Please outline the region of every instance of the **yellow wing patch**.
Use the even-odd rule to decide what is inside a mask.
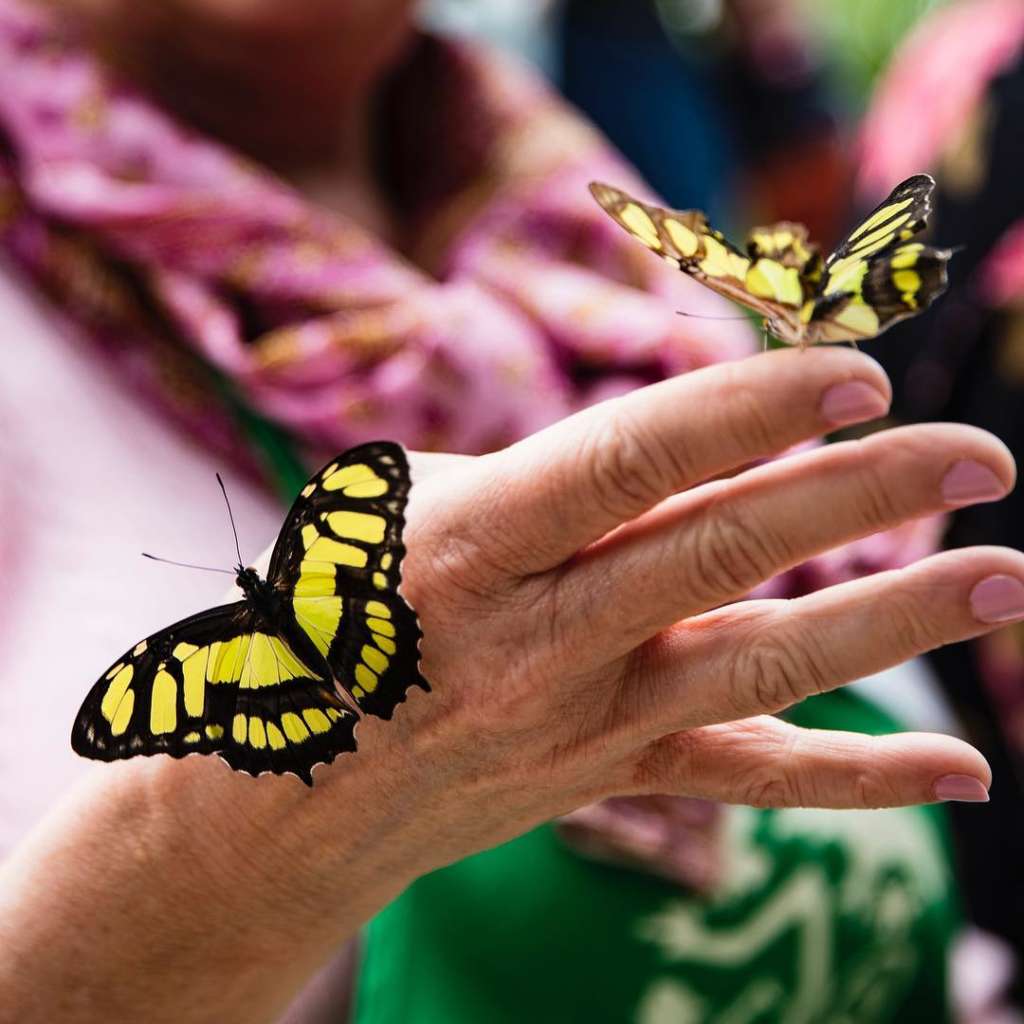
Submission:
[[[396,633],[390,608],[382,602],[372,600],[366,602],[363,608],[366,626],[370,631],[373,646],[366,644],[362,645],[359,655],[359,659],[354,668],[354,684],[351,692],[357,699],[375,691],[380,677],[389,667],[391,657],[397,649],[394,640]]]
[[[360,463],[344,466],[340,468],[330,467],[322,474],[322,487],[327,491],[340,490],[347,498],[375,498],[385,496],[388,491],[388,482],[376,473],[372,467],[366,464]]]
[[[326,657],[338,632],[343,612],[343,599],[339,596],[297,596],[292,600],[296,618],[299,624],[311,638],[322,655]]]
[[[745,283],[752,294],[798,308],[803,303],[803,290],[798,270],[794,268],[786,267],[777,261],[761,258],[747,271]]]

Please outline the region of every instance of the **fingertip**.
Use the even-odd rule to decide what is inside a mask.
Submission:
[[[820,402],[820,413],[825,422],[831,426],[836,427],[876,419],[886,414],[890,404],[888,396],[874,384],[858,378],[831,385],[825,389]]]
[[[988,802],[990,798],[988,788],[982,781],[970,775],[950,774],[941,777],[934,783],[933,792],[934,797],[937,802],[957,802],[980,803]]]

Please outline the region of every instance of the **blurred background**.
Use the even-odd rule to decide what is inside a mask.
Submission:
[[[951,418],[988,428],[1024,454],[1024,4],[1010,0],[442,0],[384,5],[166,0],[148,6],[0,0],[0,295],[19,342],[0,382],[0,452],[17,484],[0,496],[8,598],[19,597],[4,630],[23,641],[1,668],[0,808],[9,847],[79,770],[60,750],[85,679],[40,706],[17,681],[38,679],[45,634],[31,631],[32,592],[49,617],[79,623],[89,679],[129,640],[216,593],[140,579],[134,551],[166,535],[169,557],[212,558],[221,512],[200,481],[227,460],[253,534],[270,537],[286,500],[322,453],[383,434],[423,448],[488,451],[594,400],[758,348],[742,326],[678,321],[675,309],[718,316],[731,311],[619,235],[585,193],[594,176],[704,212],[737,243],[754,224],[795,219],[827,250],[902,178],[926,170],[938,180],[931,242],[959,247],[945,298],[865,347],[888,368],[895,390],[892,423]],[[542,998],[555,1019],[670,1022],[956,1020],[980,1024],[1024,1020],[1024,632],[1018,627],[948,650],[860,690],[862,705],[823,698],[804,724],[881,731],[903,724],[960,732],[981,748],[996,773],[991,803],[916,817],[751,813],[681,801],[668,805],[607,804],[418,884],[367,930],[366,946],[434,951],[338,964],[313,986],[290,1020],[517,1020]],[[297,73],[309,32],[368,30],[367,39],[391,39],[408,13],[412,43],[381,45],[386,74],[372,84],[373,152],[356,187],[350,156],[301,148],[322,78]],[[1024,510],[1020,494],[816,562],[775,584],[780,597],[910,561],[937,544],[1023,544]],[[81,588],[54,606],[52,574],[70,560],[103,584],[103,598]],[[769,953],[748,939],[792,891],[796,910]],[[612,948],[624,979],[614,999],[584,979]],[[79,502],[57,522],[40,497],[70,475]],[[517,1008],[508,963],[529,963],[528,1009]],[[529,864],[517,918],[495,897]],[[150,488],[110,511],[102,497],[122,493],[126,469]],[[277,96],[300,97],[288,130],[272,136]],[[21,542],[46,521],[46,537],[27,548],[52,571],[32,574]],[[89,444],[89,472],[79,477],[60,452]],[[48,762],[33,787],[15,786],[20,764]],[[175,514],[170,489],[210,513]],[[55,536],[102,538],[91,555]],[[822,890],[786,887],[821,869]],[[827,903],[825,931],[799,930]],[[830,947],[828,967],[805,959],[816,944]],[[130,612],[116,602],[129,586],[143,592]],[[464,934],[488,936],[482,952],[467,947]],[[412,1001],[394,1006],[380,993],[395,989]],[[727,971],[725,944],[744,949]],[[363,88],[353,71],[343,97]]]

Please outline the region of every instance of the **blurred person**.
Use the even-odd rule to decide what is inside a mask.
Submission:
[[[839,238],[851,171],[821,49],[797,0],[644,0],[568,0],[560,24],[561,84],[567,98],[586,112],[661,194],[677,207],[702,209],[720,226],[739,221],[762,223],[788,218],[808,225],[812,237],[826,244]]]
[[[900,326],[870,348],[891,372],[895,390],[893,415],[902,422],[954,419],[978,425],[996,433],[1015,451],[1024,443],[1024,336],[1020,311],[1024,297],[1024,196],[1020,184],[1024,168],[1024,6],[1012,0],[962,0],[935,11],[908,37],[881,82],[865,120],[862,136],[861,192],[867,206],[908,168],[932,167],[939,181],[934,222],[934,242],[963,246],[950,265],[950,291],[941,307]],[[982,926],[1010,940],[1020,961],[1024,954],[1024,888],[1018,868],[1024,855],[1024,651],[1019,630],[1007,630],[987,640],[950,649],[932,657],[947,691],[973,736],[1000,767],[1001,784],[984,816],[958,810],[954,816],[969,912]],[[945,542],[952,548],[978,542],[1024,546],[1024,502],[1019,494],[1000,507],[957,511]],[[1024,1002],[1024,985],[1018,972],[1016,999]]]
[[[539,716],[516,744],[539,743],[528,779],[502,779],[512,711],[498,697],[477,709],[485,732],[454,723],[450,742],[411,768],[402,758],[460,689],[447,637],[465,648],[466,624],[428,621],[459,589],[454,577],[424,604],[433,548],[510,507],[523,510],[495,536],[513,538],[565,507],[540,540],[573,553],[595,521],[618,526],[650,503],[635,452],[616,465],[614,434],[645,423],[672,465],[653,465],[656,489],[680,490],[678,452],[708,449],[699,480],[776,453],[833,425],[882,413],[887,385],[860,356],[837,352],[771,355],[729,371],[711,364],[751,351],[751,339],[734,327],[679,321],[667,296],[714,315],[720,303],[637,249],[591,202],[584,185],[593,176],[643,188],[597,134],[526,74],[484,49],[415,33],[409,4],[192,0],[143,5],[91,0],[46,9],[2,0],[0,26],[3,247],[19,276],[3,286],[15,351],[3,381],[5,521],[3,741],[5,981],[28,1019],[117,1017],[266,1019],[367,916],[399,896],[369,927],[357,971],[357,1021],[640,1017],[646,1024],[687,1014],[845,1012],[850,1019],[889,1020],[911,1006],[935,1021],[947,1015],[946,956],[957,919],[941,814],[935,807],[875,811],[866,819],[803,808],[725,810],[720,801],[873,805],[985,797],[983,761],[955,740],[799,735],[767,718],[748,735],[782,738],[786,778],[762,769],[717,785],[711,758],[688,784],[674,781],[674,756],[643,785],[594,783],[604,745],[580,748],[578,791],[554,769],[575,743],[559,730],[580,724],[557,702],[567,674],[541,679],[526,708]],[[381,434],[420,448],[493,451],[578,409],[672,375],[679,379],[479,462],[420,460],[420,495],[421,568],[406,579],[425,624],[439,700],[413,702],[384,729],[366,722],[366,757],[327,770],[312,805],[286,779],[251,783],[208,761],[102,767],[20,847],[16,841],[85,767],[71,757],[65,733],[85,687],[118,645],[200,605],[201,582],[145,582],[127,541],[166,529],[178,553],[212,549],[211,453],[236,465],[239,518],[269,536],[277,518],[259,480],[293,494],[305,463]],[[907,521],[955,503],[998,498],[1013,477],[1007,455],[982,436],[954,429],[884,438],[873,448],[893,489],[891,513],[859,491],[847,502],[818,488],[866,485],[856,448],[795,456],[765,478],[797,487],[822,510],[823,536],[785,516],[782,545],[805,556],[882,525],[900,528],[780,575],[792,559],[748,550],[728,524],[733,574],[760,599],[784,598],[910,562],[928,549],[928,531]],[[834,653],[871,652],[858,675],[988,625],[1011,608],[963,609],[985,571],[1005,590],[1022,570],[1011,553],[971,553],[862,584],[860,613],[906,601],[916,628],[896,636],[871,619],[870,646],[850,624]],[[885,734],[899,725],[870,702],[840,691],[801,704],[789,714],[797,725]],[[677,600],[678,577],[714,576],[706,564],[667,580],[661,556],[624,603],[641,617]],[[475,615],[540,648],[537,627],[497,597]],[[336,974],[327,973],[296,1019],[343,1017]],[[431,875],[427,873],[581,804],[584,810]],[[842,666],[811,664],[792,678],[825,689],[845,678]],[[830,608],[844,590],[817,604],[752,604],[738,616]],[[202,446],[190,447],[138,401],[150,401]],[[952,602],[921,618],[920,587]],[[490,548],[479,561],[508,572],[507,554]],[[28,279],[50,298],[44,310],[22,288]],[[938,481],[956,469],[956,488],[944,497]],[[482,659],[501,646],[481,631]],[[757,709],[778,709],[763,685]],[[606,443],[585,445],[587,423]],[[658,535],[656,516],[634,529]]]

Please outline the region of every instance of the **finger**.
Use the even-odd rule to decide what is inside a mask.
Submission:
[[[490,549],[501,547],[513,571],[526,575],[553,567],[610,531],[678,491],[843,424],[874,418],[886,411],[891,390],[879,365],[856,351],[824,348],[805,352],[779,351],[698,370],[599,404],[480,462],[481,473],[490,472],[478,501],[462,513],[462,530]]]
[[[879,432],[864,441],[832,445],[753,469],[739,476],[680,495],[602,541],[565,568],[559,587],[569,606],[581,609],[572,621],[573,644],[606,656],[619,656],[676,621],[739,598],[767,579],[837,546],[929,514],[1003,496],[1013,485],[1015,470],[1011,454],[997,438],[975,428],[938,423]]]
[[[741,722],[719,725],[665,737],[646,750],[633,771],[633,783],[640,792],[666,792],[758,807],[884,808],[954,800],[978,802],[987,801],[992,772],[981,754],[963,741],[939,734],[903,733],[886,736],[870,736],[847,732],[801,729],[767,715]]]
[[[632,712],[638,728],[653,737],[672,730],[778,712],[810,696],[876,673],[940,646],[977,636],[1024,617],[1024,553],[993,547],[957,550],[936,555],[910,566],[826,589],[793,601],[744,601],[693,619],[639,650],[631,663],[624,692],[635,703]]]

